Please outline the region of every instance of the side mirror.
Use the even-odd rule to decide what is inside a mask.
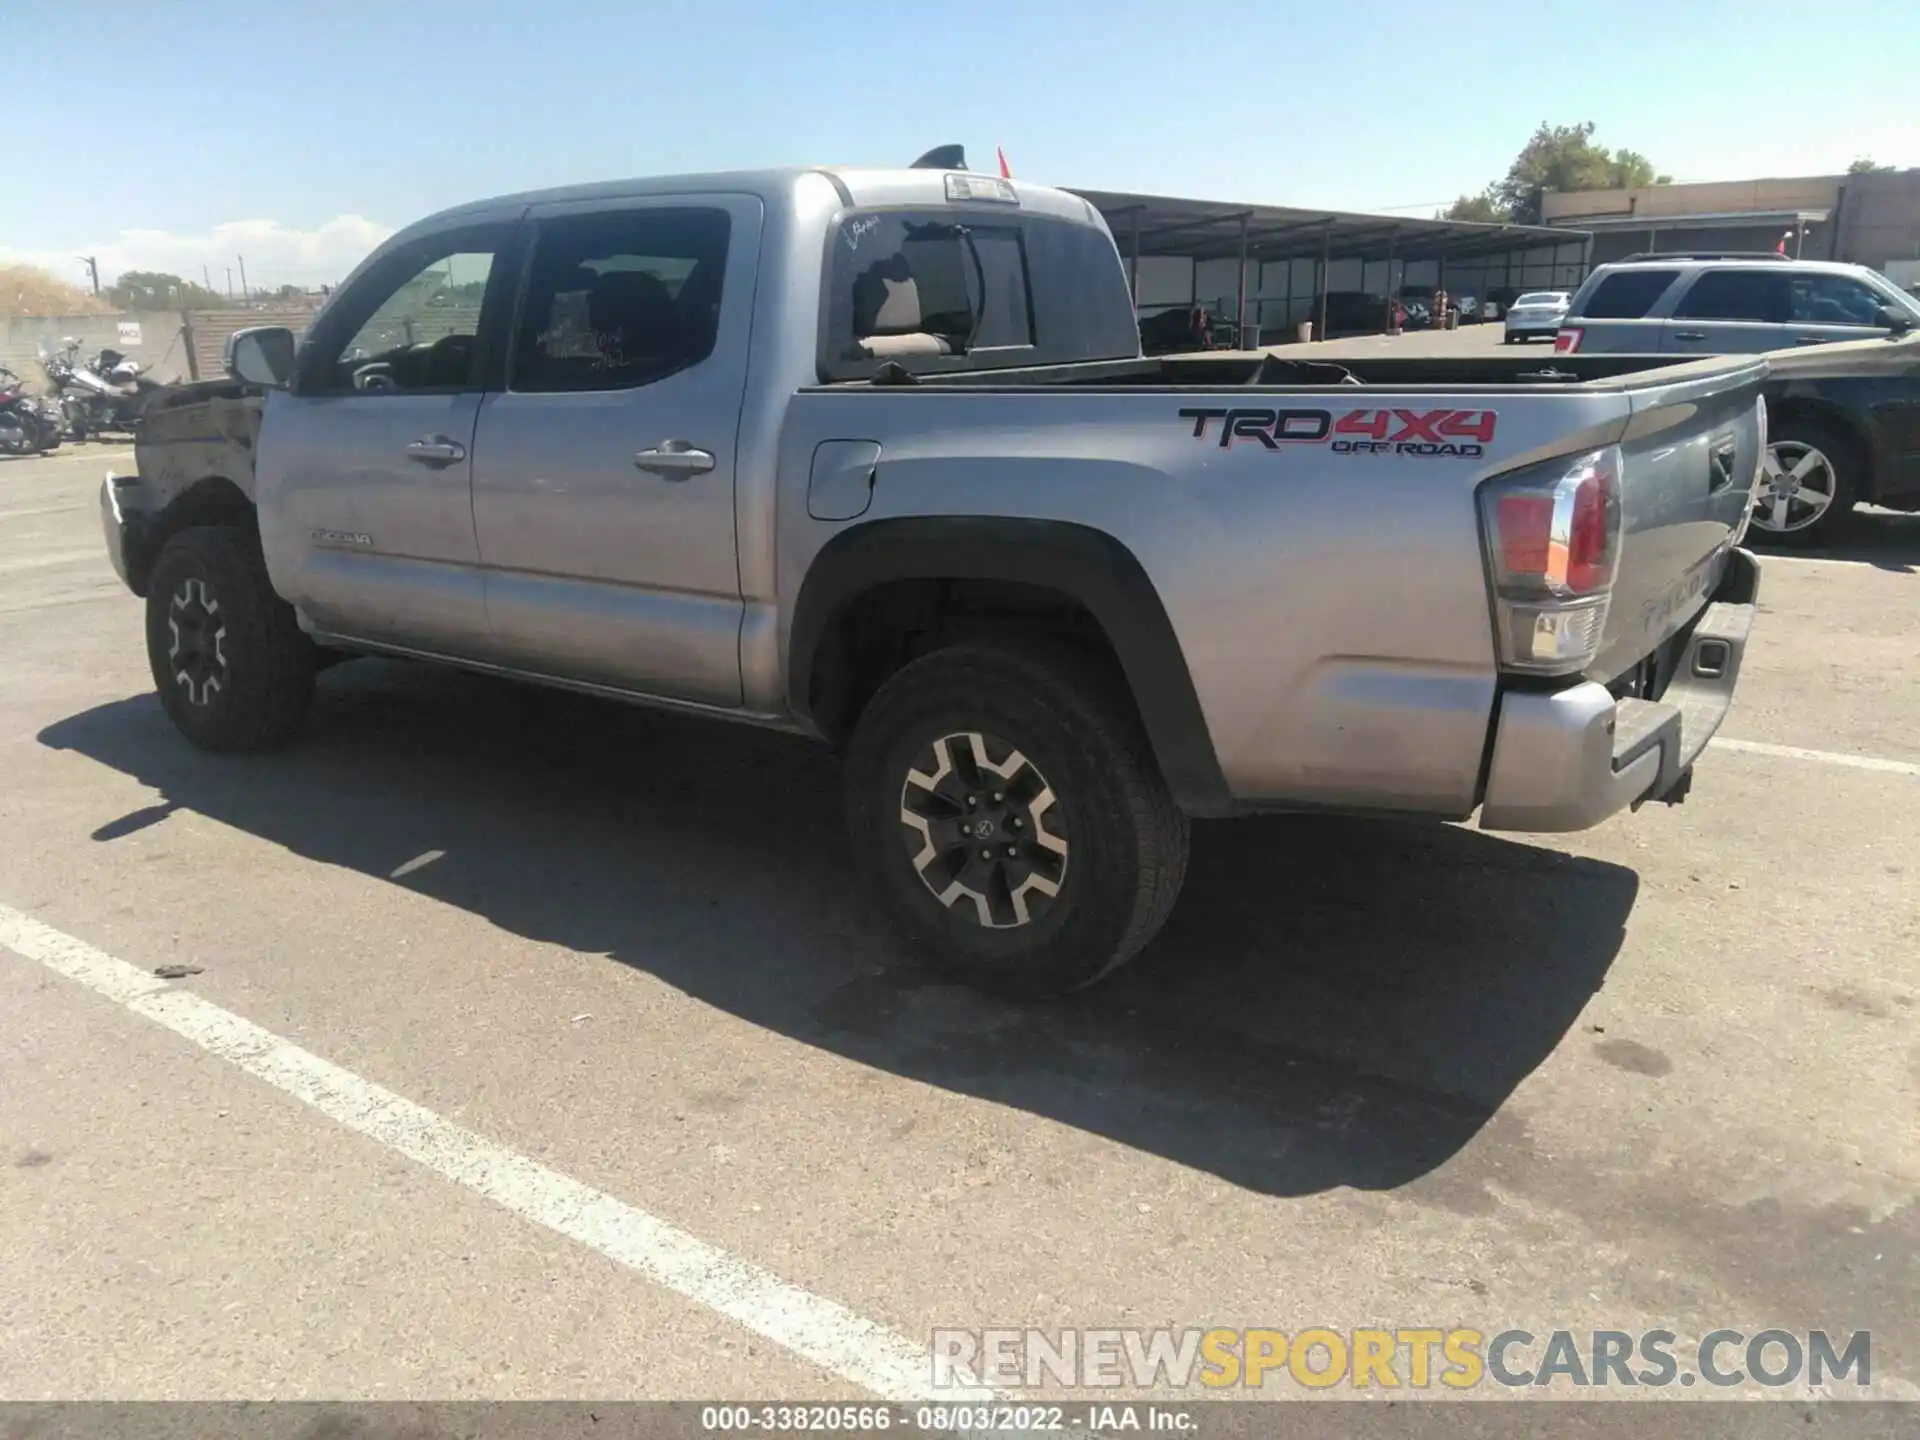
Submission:
[[[295,341],[291,330],[285,327],[255,327],[234,332],[227,340],[224,355],[224,369],[230,377],[243,383],[270,388],[285,388],[292,376],[295,353]]]
[[[1880,322],[1890,330],[1890,337],[1899,337],[1915,329],[1916,325],[1914,317],[1903,309],[1882,305],[1878,311]]]

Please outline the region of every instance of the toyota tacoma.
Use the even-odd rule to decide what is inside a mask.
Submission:
[[[272,747],[301,728],[323,663],[360,653],[412,657],[695,714],[799,731],[842,748],[852,862],[919,951],[974,984],[1032,997],[1089,985],[1141,949],[1166,920],[1187,868],[1190,819],[1275,810],[1365,811],[1543,833],[1581,829],[1647,800],[1678,800],[1729,703],[1754,610],[1758,567],[1741,545],[1765,446],[1764,360],[1504,354],[1313,361],[1281,352],[1144,357],[1123,261],[1099,212],[1074,194],[957,169],[797,170],[596,184],[473,203],[415,224],[372,253],[297,339],[284,329],[241,332],[228,346],[229,379],[158,404],[131,476],[108,477],[101,504],[112,563],[146,608],[146,646],[164,710],[190,741],[216,752]]]

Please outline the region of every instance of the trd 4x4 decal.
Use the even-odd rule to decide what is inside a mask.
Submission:
[[[1498,414],[1490,410],[1371,408],[1334,412],[1322,409],[1226,408],[1180,408],[1178,415],[1193,422],[1193,439],[1208,440],[1213,421],[1220,422],[1212,435],[1223,450],[1246,440],[1273,451],[1292,443],[1328,443],[1333,454],[1391,454],[1424,457],[1479,457],[1494,437]]]

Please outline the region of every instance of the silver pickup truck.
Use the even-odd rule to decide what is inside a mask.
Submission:
[[[354,653],[415,657],[687,712],[797,730],[844,747],[852,857],[888,913],[924,953],[976,984],[1027,996],[1090,984],[1144,946],[1169,914],[1187,864],[1190,818],[1307,808],[1417,816],[1541,833],[1582,828],[1648,799],[1677,800],[1728,705],[1753,613],[1758,567],[1740,544],[1764,447],[1763,362],[1514,355],[1314,362],[1283,353],[1142,358],[1126,271],[1099,213],[1073,194],[956,170],[810,170],[610,183],[480,202],[414,224],[358,267],[298,342],[286,330],[243,331],[229,347],[231,380],[150,415],[133,476],[110,477],[101,500],[112,563],[145,605],[151,669],[168,716],[196,745],[234,751],[285,742],[304,720],[322,662]]]

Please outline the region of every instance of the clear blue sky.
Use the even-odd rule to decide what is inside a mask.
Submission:
[[[71,279],[78,249],[220,277],[223,254],[252,245],[253,283],[335,278],[383,230],[445,205],[501,191],[619,175],[799,163],[904,163],[935,142],[962,141],[980,166],[1003,144],[1017,175],[1059,183],[1340,208],[1419,210],[1495,179],[1537,122],[1596,120],[1600,143],[1637,149],[1682,180],[1822,172],[1866,152],[1885,163],[1920,164],[1920,4],[1717,0],[1495,3],[1098,3],[1094,0],[813,0],[650,3],[646,0],[360,0],[111,4],[0,0],[10,138],[0,205],[0,255],[49,260]]]

